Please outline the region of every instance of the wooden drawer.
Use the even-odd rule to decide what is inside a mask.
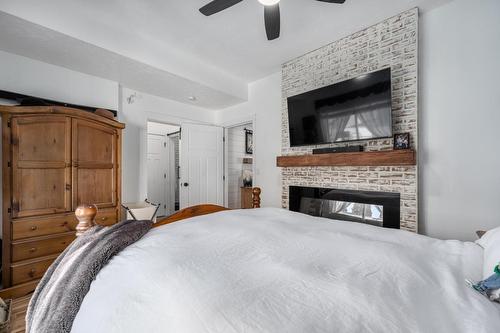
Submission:
[[[69,213],[62,215],[56,215],[41,217],[17,219],[12,221],[12,239],[15,240],[28,238],[49,235],[64,233],[72,231],[74,232],[77,224],[78,223],[73,213]]]
[[[96,224],[107,226],[114,224],[117,222],[117,210],[114,208],[110,209],[99,209],[95,219]]]
[[[12,262],[17,262],[23,260],[37,258],[49,255],[60,254],[76,237],[74,232],[70,232],[65,234],[52,236],[47,236],[30,239],[14,241],[12,244]]]
[[[59,234],[69,232],[76,232],[76,226],[78,222],[73,212],[67,214],[30,218],[17,219],[12,222],[12,239],[16,240],[49,235]],[[117,223],[117,211],[114,207],[109,209],[100,209],[97,214],[95,220],[97,224],[108,226]]]
[[[52,262],[56,259],[58,255],[53,255],[35,259],[29,260],[17,263],[11,265],[11,280],[13,285],[21,284],[22,283],[41,278]]]

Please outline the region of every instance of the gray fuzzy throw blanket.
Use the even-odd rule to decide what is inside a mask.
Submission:
[[[27,333],[33,333],[52,332],[56,333],[70,332],[75,318],[82,302],[89,289],[92,282],[100,271],[108,262],[111,258],[129,245],[140,239],[152,226],[152,221],[137,221],[127,220],[109,227],[95,226],[76,239],[55,261],[49,268],[38,285],[29,304],[26,317]]]

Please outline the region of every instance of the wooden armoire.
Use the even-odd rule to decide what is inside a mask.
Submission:
[[[106,226],[115,223],[120,219],[121,172],[121,131],[125,125],[114,120],[81,110],[62,107],[0,107],[2,122],[2,179],[3,183],[2,202],[2,287],[20,286],[27,290],[34,288],[48,267],[57,257],[74,239],[77,221],[73,212],[79,204],[96,204],[99,210],[95,221]]]

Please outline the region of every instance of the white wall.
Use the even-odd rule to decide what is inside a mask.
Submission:
[[[419,216],[420,232],[436,238],[470,240],[475,239],[474,230],[492,228],[500,226],[500,111],[500,86],[497,81],[500,75],[500,0],[484,0],[478,1],[456,0],[448,4],[423,14],[420,23],[420,99],[419,122],[420,203]],[[250,85],[249,102],[217,112],[217,122],[222,124],[233,122],[256,115],[255,141],[256,185],[263,187],[263,205],[281,207],[281,187],[280,172],[274,159],[280,154],[281,136],[281,87],[280,72]]]
[[[249,101],[229,108],[217,111],[216,118],[217,123],[225,126],[244,122],[255,118],[254,129],[254,151],[253,158],[255,165],[254,186],[258,186],[262,188],[262,206],[281,207],[281,174],[279,169],[276,165],[276,157],[281,153],[281,71],[262,79],[254,82],[249,85]]]
[[[421,203],[420,224],[424,233],[439,238],[475,239],[474,230],[500,227],[500,83],[500,0],[471,1],[467,0],[456,0],[444,6],[424,14],[421,19],[420,46],[420,85],[420,167]]]
[[[172,124],[180,124],[186,122],[196,122],[209,123],[213,124],[215,121],[215,111],[205,109],[196,107],[136,91],[125,88],[121,88],[122,102],[120,106],[118,119],[126,124],[123,137],[122,194],[122,201],[126,202],[143,201],[147,196],[147,125],[148,121]],[[134,93],[137,96],[131,104],[128,103],[127,98]]]
[[[0,51],[0,90],[4,90],[74,104],[99,107],[118,110],[118,83],[74,71],[34,60],[24,57]]]

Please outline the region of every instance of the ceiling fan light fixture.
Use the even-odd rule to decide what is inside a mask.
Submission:
[[[266,6],[270,6],[278,4],[281,1],[279,0],[258,0],[262,5]]]
[[[280,8],[279,4],[280,0],[258,0],[259,3],[264,6],[264,21],[267,38],[269,41],[279,38],[280,34]],[[244,0],[212,0],[198,10],[205,16],[210,16],[233,6],[243,1]],[[341,4],[347,0],[316,0],[321,2]]]

